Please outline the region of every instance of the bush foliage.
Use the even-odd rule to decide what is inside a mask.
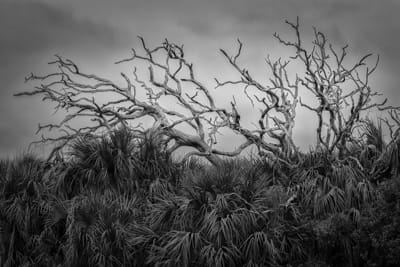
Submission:
[[[302,154],[296,163],[291,165],[266,159],[229,159],[219,166],[211,166],[194,159],[176,163],[157,140],[157,135],[143,140],[137,139],[124,128],[101,138],[80,139],[71,144],[69,157],[51,162],[45,162],[31,155],[25,155],[13,160],[1,160],[0,168],[0,266],[398,266],[400,259],[400,192],[398,143],[384,144],[378,129],[370,122],[365,143],[349,150],[349,154],[340,160],[332,155],[314,151]]]

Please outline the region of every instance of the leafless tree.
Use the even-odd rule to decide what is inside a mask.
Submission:
[[[154,123],[151,129],[156,130],[164,136],[169,144],[170,152],[182,147],[194,148],[186,156],[203,156],[217,166],[220,162],[220,156],[236,156],[253,144],[261,155],[268,155],[283,161],[289,161],[299,154],[298,148],[293,140],[293,132],[298,104],[314,112],[318,118],[317,135],[317,146],[330,152],[345,152],[347,142],[352,140],[354,127],[359,121],[362,112],[384,104],[371,103],[377,93],[373,92],[368,84],[368,79],[377,67],[365,68],[363,75],[361,71],[370,55],[364,56],[352,67],[344,67],[347,46],[338,53],[327,42],[325,35],[315,29],[315,38],[311,51],[305,48],[300,37],[298,19],[296,23],[286,22],[295,30],[296,41],[287,41],[275,34],[279,42],[287,46],[295,48],[296,53],[292,60],[299,60],[305,67],[304,75],[297,74],[291,80],[287,70],[290,62],[279,59],[275,62],[268,57],[265,62],[272,74],[267,83],[257,81],[249,71],[239,63],[243,45],[238,39],[238,51],[232,54],[221,49],[222,54],[236,71],[238,79],[223,81],[216,79],[216,87],[222,90],[230,86],[241,86],[244,96],[254,108],[259,110],[257,122],[252,128],[243,126],[235,97],[228,108],[217,105],[212,90],[197,75],[193,65],[185,56],[183,47],[166,40],[161,45],[150,48],[140,36],[141,50],[132,49],[132,54],[129,58],[116,62],[118,64],[142,61],[148,66],[146,79],[143,79],[135,66],[132,77],[122,72],[123,85],[115,81],[82,71],[73,61],[57,56],[51,64],[57,66],[57,71],[43,76],[31,75],[25,80],[39,83],[33,91],[18,93],[17,96],[28,95],[40,95],[44,100],[56,102],[56,110],[63,110],[67,112],[65,118],[58,124],[39,125],[38,131],[59,129],[61,134],[54,138],[44,136],[40,142],[58,142],[53,152],[63,149],[70,141],[80,136],[88,134],[96,135],[122,125],[134,130],[139,136],[149,130],[141,127],[143,118],[151,118]],[[218,141],[217,133],[223,129],[227,129],[243,137],[244,142],[228,152],[214,147]],[[299,96],[299,91],[304,89],[312,93],[318,101],[316,106],[302,102]],[[73,127],[73,122],[82,118],[90,119],[90,124],[83,127]],[[165,104],[166,99],[173,99],[178,105]],[[352,83],[352,89],[345,90],[343,84],[347,87]],[[349,113],[345,114],[345,107],[349,109]]]
[[[369,79],[376,69],[379,61],[379,55],[374,65],[370,66],[366,62],[373,54],[368,54],[364,56],[354,64],[349,66],[345,64],[348,46],[343,46],[340,51],[336,51],[332,45],[328,43],[325,35],[321,32],[314,28],[314,40],[311,48],[308,50],[302,41],[299,28],[299,20],[297,19],[296,23],[286,22],[294,30],[296,37],[295,41],[288,41],[283,39],[277,34],[274,35],[282,44],[294,48],[297,54],[291,59],[300,60],[305,69],[304,75],[299,79],[303,88],[311,93],[316,99],[317,104],[313,106],[305,103],[300,100],[300,105],[315,113],[318,119],[317,134],[317,147],[332,153],[337,151],[340,158],[347,149],[346,143],[355,141],[353,131],[362,120],[361,116],[367,111],[376,108],[381,108],[385,106],[386,98],[381,102],[375,102],[376,97],[381,94],[372,90],[369,83]]]

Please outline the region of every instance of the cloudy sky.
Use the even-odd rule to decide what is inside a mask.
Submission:
[[[223,78],[225,73],[229,73],[229,68],[218,52],[218,47],[234,51],[236,38],[240,38],[246,46],[242,63],[250,69],[256,71],[264,67],[263,62],[265,55],[270,54],[274,57],[285,56],[292,51],[280,47],[272,36],[275,31],[289,37],[290,31],[284,23],[285,19],[293,20],[299,15],[305,38],[311,34],[313,25],[326,33],[330,42],[336,45],[349,44],[352,55],[357,56],[372,52],[380,55],[381,59],[379,67],[372,82],[376,90],[388,96],[392,105],[400,104],[400,96],[397,86],[400,82],[398,67],[400,60],[400,1],[396,0],[245,0],[71,0],[67,1],[55,0],[0,0],[0,77],[1,81],[0,102],[0,157],[9,156],[23,151],[30,142],[38,138],[35,134],[37,123],[52,120],[51,107],[37,99],[12,97],[14,93],[25,90],[29,90],[31,85],[24,83],[24,77],[31,73],[44,73],[49,70],[46,63],[52,60],[55,53],[72,59],[91,72],[113,78],[121,70],[112,63],[129,55],[130,48],[138,46],[136,35],[142,35],[151,45],[157,45],[166,38],[185,45],[186,53],[192,61],[196,63],[201,77],[212,82],[213,77]],[[307,128],[306,122],[298,121],[298,140],[311,140],[303,129]]]

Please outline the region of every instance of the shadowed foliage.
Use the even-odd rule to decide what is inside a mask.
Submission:
[[[167,40],[160,46],[150,49],[140,36],[143,51],[132,50],[133,56],[120,62],[143,61],[148,64],[149,82],[142,81],[135,69],[133,79],[122,73],[125,85],[82,71],[73,61],[59,57],[50,64],[58,66],[57,72],[42,76],[31,75],[27,80],[40,81],[35,90],[17,95],[37,95],[56,103],[56,108],[69,112],[59,124],[39,125],[39,131],[58,129],[62,135],[54,138],[44,136],[42,141],[58,141],[47,161],[28,154],[15,159],[0,161],[0,266],[139,266],[225,267],[256,266],[286,267],[325,266],[361,267],[366,266],[400,266],[400,204],[400,140],[399,136],[400,110],[375,101],[378,94],[369,87],[369,78],[376,68],[367,64],[370,53],[348,67],[346,46],[338,50],[328,44],[325,35],[315,29],[311,46],[302,43],[298,19],[296,23],[286,22],[296,35],[293,42],[274,35],[280,43],[295,50],[291,58],[301,64],[304,72],[290,75],[287,61],[265,59],[272,75],[268,83],[259,82],[240,64],[241,42],[235,55],[220,50],[238,75],[237,80],[217,81],[216,87],[241,86],[247,99],[260,110],[253,128],[245,128],[234,97],[229,107],[219,107],[208,89],[196,75],[192,64],[185,58],[183,48]],[[307,152],[300,151],[292,138],[297,104],[315,114],[317,123],[315,148]],[[242,137],[243,143],[228,151],[216,149],[219,130],[228,130]],[[377,124],[362,115],[376,108],[389,111],[391,121],[383,119]],[[76,130],[69,125],[77,118],[89,118],[90,123]],[[298,90],[307,90],[315,99],[310,103],[302,102]],[[182,147],[190,147],[180,162],[172,155]],[[237,156],[251,145],[258,154],[241,158]],[[164,97],[175,100],[184,111],[163,104]],[[108,93],[112,100],[101,104],[95,96]],[[154,124],[145,130],[142,126],[142,119],[150,119]],[[182,131],[182,124],[191,128],[191,133]],[[145,100],[136,91],[140,89],[145,91]],[[385,139],[385,128],[391,135]]]
[[[68,157],[51,162],[42,161],[31,155],[25,155],[13,160],[1,160],[0,165],[0,235],[0,260],[2,266],[233,266],[368,266],[395,266],[397,262],[395,221],[398,214],[386,215],[397,209],[398,201],[396,197],[398,184],[395,162],[397,142],[387,144],[379,140],[380,132],[371,124],[367,124],[365,143],[356,144],[360,148],[350,150],[347,158],[339,158],[321,151],[304,152],[293,165],[255,157],[224,160],[220,166],[214,166],[191,159],[184,162],[175,162],[157,135],[149,135],[147,139],[138,139],[122,128],[100,138],[87,136],[71,144]],[[380,185],[373,175],[380,164],[391,170],[380,174]],[[379,147],[369,155],[365,155],[365,146]],[[383,257],[382,251],[390,249],[391,253]]]

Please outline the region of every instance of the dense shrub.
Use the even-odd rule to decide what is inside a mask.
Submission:
[[[398,266],[400,251],[400,183],[392,161],[383,162],[383,158],[396,157],[396,144],[386,145],[368,156],[363,148],[350,149],[351,157],[340,160],[321,151],[305,153],[291,166],[281,162],[272,162],[267,159],[245,159],[225,160],[218,168],[193,160],[179,163],[174,161],[156,135],[144,140],[138,139],[125,130],[121,129],[108,136],[78,140],[71,147],[69,157],[57,162],[45,162],[30,155],[0,162],[0,265],[5,266],[304,266]],[[379,181],[371,177],[378,167],[363,167],[366,163],[376,166],[384,164],[394,171],[382,173]],[[378,140],[370,138],[369,143],[378,146]]]
[[[366,211],[362,219],[360,227],[356,233],[361,242],[361,257],[367,266],[398,266],[400,262],[400,181],[398,178],[394,178],[379,185],[380,196],[371,210]]]

